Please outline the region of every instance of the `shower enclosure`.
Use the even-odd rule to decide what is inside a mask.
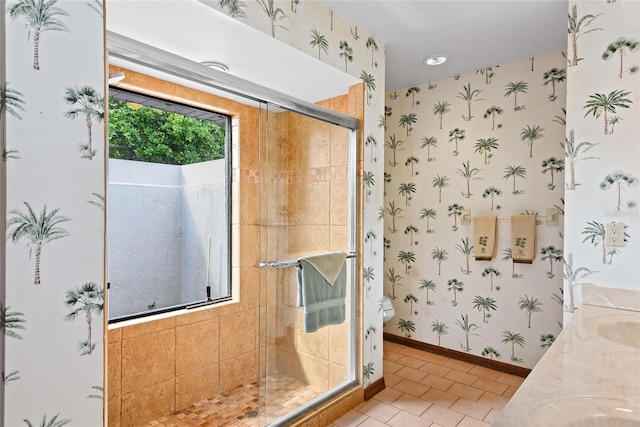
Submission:
[[[240,114],[232,114],[232,178],[231,235],[232,303],[175,313],[175,362],[174,379],[163,379],[161,384],[174,384],[173,407],[168,397],[166,407],[144,422],[155,420],[154,425],[188,425],[186,419],[212,420],[212,425],[278,426],[287,424],[357,383],[358,329],[357,237],[358,223],[356,211],[358,120],[346,115],[362,108],[361,90],[345,87],[343,95],[333,96],[314,105],[217,71],[171,53],[107,31],[107,45],[111,63],[187,85],[195,84],[201,92],[215,93],[222,105],[210,105],[228,113],[235,108]],[[343,251],[346,255],[346,314],[344,322],[304,333],[302,308],[297,307],[297,261],[299,257]],[[139,417],[142,412],[125,406],[146,399],[135,395],[138,382],[129,380],[131,391],[125,396],[126,359],[124,353],[135,345],[124,345],[128,335],[124,328],[120,335],[121,370],[109,375],[122,378],[119,404],[113,406],[122,425],[140,425],[124,421],[126,416]],[[191,344],[188,339],[180,340],[180,325],[193,325],[190,330],[208,344],[185,350],[178,343]],[[172,337],[165,318],[146,328]],[[198,369],[179,371],[176,367],[192,365]],[[134,369],[146,381],[143,365]],[[180,362],[181,352],[190,355],[187,362]],[[186,389],[190,380],[198,392]],[[216,363],[201,364],[208,358]]]

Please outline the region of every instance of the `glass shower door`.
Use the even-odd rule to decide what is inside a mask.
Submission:
[[[355,381],[355,318],[353,284],[355,258],[346,258],[346,278],[345,317],[342,323],[320,327],[316,332],[305,332],[302,307],[298,307],[297,260],[301,257],[338,252],[349,254],[354,247],[353,190],[355,171],[350,163],[355,139],[350,130],[288,111],[277,111],[268,106],[262,111],[261,166],[261,234],[260,255],[263,262],[260,272],[261,299],[267,303],[261,309],[261,395],[264,405],[264,425],[279,425],[300,414],[334,391],[351,384]]]

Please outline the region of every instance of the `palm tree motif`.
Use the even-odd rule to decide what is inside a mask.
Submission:
[[[467,102],[468,112],[468,116],[463,115],[463,119],[470,122],[473,117],[471,113],[471,104],[477,101],[484,100],[478,97],[482,91],[477,89],[473,90],[471,88],[471,83],[466,84],[468,85],[463,85],[464,92],[459,92],[457,97]]]
[[[400,116],[399,123],[400,127],[406,128],[407,133],[407,137],[409,137],[412,129],[414,128],[411,126],[417,122],[417,117],[416,113],[410,113],[408,114],[404,114]]]
[[[24,314],[20,312],[9,311],[10,307],[3,307],[2,303],[0,303],[0,332],[4,332],[5,336],[14,338],[18,339],[22,339],[22,336],[13,330],[17,329],[21,330],[25,330],[24,324],[26,321],[24,318]]]
[[[526,178],[526,168],[520,165],[515,165],[513,166],[509,166],[504,168],[505,176],[504,174],[503,179],[507,180],[513,177],[513,187],[512,194],[517,195],[525,193],[521,190],[516,190],[516,178],[520,177],[521,178]]]
[[[465,138],[465,130],[463,129],[455,128],[449,132],[449,142],[454,142],[455,144],[455,148],[453,153],[454,157],[458,155],[458,142],[464,140]]]
[[[103,15],[103,4],[102,0],[93,0],[89,1],[85,1],[85,4],[92,10],[102,17]]]
[[[391,240],[383,236],[383,261],[386,261],[386,251],[391,248]]]
[[[310,45],[315,48],[316,46],[318,50],[318,59],[321,59],[321,53],[323,50],[325,54],[328,54],[329,43],[325,35],[320,34],[316,29],[311,29],[311,38]]]
[[[25,102],[23,98],[23,94],[16,90],[9,87],[7,82],[6,84],[0,86],[0,119],[2,118],[5,111],[18,119],[22,118],[17,110],[24,111],[24,106]]]
[[[561,143],[565,151],[565,156],[569,164],[570,182],[567,189],[574,191],[577,185],[575,178],[575,167],[579,160],[600,159],[597,157],[583,157],[583,155],[596,146],[599,143],[593,143],[586,141],[582,142],[577,145],[575,143],[574,130],[570,130],[568,138],[565,138],[564,144]]]
[[[368,267],[363,268],[363,278],[366,284],[365,289],[367,298],[369,297],[371,289],[371,283],[375,278],[375,271],[373,267],[370,266]]]
[[[353,50],[350,46],[347,41],[342,40],[340,41],[339,42],[339,56],[343,58],[344,58],[345,68],[345,72],[347,72],[348,66],[348,62],[352,62],[353,60]]]
[[[595,246],[601,243],[602,247],[602,263],[606,265],[606,257],[605,234],[605,225],[596,221],[591,221],[587,223],[587,227],[584,228],[581,234],[585,235],[585,236],[582,242],[591,241],[589,242]]]
[[[403,210],[403,209],[395,207],[395,201],[391,201],[390,203],[389,201],[389,207],[384,209],[385,212],[389,214],[392,218],[392,227],[388,229],[393,233],[397,232],[396,227],[396,223],[395,221],[396,217],[401,218],[403,217],[399,215]]]
[[[28,427],[62,427],[66,425],[72,421],[68,419],[62,419],[58,420],[59,414],[57,414],[47,421],[47,417],[48,416],[44,415],[42,421],[37,425],[33,424],[27,419],[22,419]]]
[[[484,68],[477,70],[476,69],[476,74],[480,74],[485,76],[485,84],[487,85],[491,84],[491,80],[492,78],[495,74],[493,71],[492,67],[486,67],[488,68]]]
[[[611,126],[609,130],[609,134],[613,134],[614,132],[615,125],[622,121],[623,119],[619,116],[615,115],[611,117],[608,120],[609,125]]]
[[[421,143],[422,143],[420,147],[422,149],[427,148],[427,161],[430,162],[435,160],[435,158],[432,158],[430,154],[430,148],[433,147],[437,147],[438,140],[436,137],[432,136],[433,137],[424,137],[421,139]]]
[[[5,386],[10,383],[10,382],[19,380],[21,378],[19,375],[19,371],[13,371],[5,375],[3,372],[3,382]]]
[[[383,185],[383,195],[386,196],[387,194],[386,189],[386,185],[392,182],[392,176],[388,172],[384,172]]]
[[[497,143],[498,139],[493,137],[485,139],[478,139],[475,145],[475,152],[480,154],[484,154],[484,164],[489,164],[492,156],[491,151],[498,148],[499,144]]]
[[[412,106],[413,108],[416,104],[420,105],[420,101],[415,102],[415,95],[421,92],[421,89],[417,86],[412,86],[407,89],[407,91],[405,95],[407,98],[410,97],[412,98]]]
[[[411,320],[399,319],[397,324],[400,331],[403,332],[406,338],[410,338],[412,333],[415,332],[415,323]]]
[[[240,0],[220,0],[219,5],[223,12],[229,16],[237,19],[242,18],[247,18],[246,12],[244,10],[247,6],[245,2]]]
[[[301,0],[290,0],[291,2],[291,11],[295,13],[297,13],[297,8],[298,6],[301,2]]]
[[[436,345],[440,346],[441,344],[441,336],[447,334],[448,334],[448,326],[443,322],[439,322],[437,319],[432,322],[431,326],[432,332],[433,332],[437,335],[438,339],[438,344]]]
[[[372,325],[367,328],[367,329],[365,333],[365,339],[370,341],[370,352],[371,354],[376,347],[376,346],[373,339],[370,340],[369,339],[370,337],[374,337],[377,331],[377,329]]]
[[[490,280],[490,291],[493,291],[493,283],[494,276],[497,277],[501,277],[502,274],[497,270],[493,267],[492,266],[485,268],[481,274],[483,278],[489,276]]]
[[[405,166],[411,167],[411,175],[413,178],[414,174],[414,165],[420,163],[420,160],[416,157],[412,155],[405,160]],[[417,173],[419,172],[415,172],[415,175],[419,174]]]
[[[85,397],[92,399],[104,400],[104,396],[103,398],[104,392],[104,388],[101,386],[92,386],[91,389],[94,390],[100,394],[94,394],[88,395]]]
[[[605,135],[609,134],[608,127],[608,113],[616,113],[616,108],[630,108],[630,104],[634,101],[626,98],[630,93],[629,91],[621,90],[615,90],[606,95],[597,93],[590,95],[583,108],[588,109],[584,117],[592,114],[596,119],[603,115],[604,123],[604,133]]]
[[[574,269],[573,262],[573,256],[571,252],[565,260],[564,267],[564,278],[567,283],[567,287],[569,291],[569,306],[568,308],[571,313],[575,313],[575,308],[574,291],[575,287],[580,284],[579,281],[587,276],[596,272],[589,269],[585,267],[579,267]]]
[[[413,225],[409,225],[405,228],[404,233],[406,235],[410,235],[410,246],[414,246],[414,234],[420,233],[419,232],[419,230]],[[419,243],[416,240],[415,244]]]
[[[426,231],[428,234],[435,233],[435,230],[431,229],[429,225],[429,220],[431,219],[435,220],[437,217],[437,212],[436,210],[431,208],[427,209],[428,208],[423,208],[420,210],[420,214],[419,219],[426,219],[426,223],[427,229]]]
[[[104,295],[103,288],[92,282],[88,282],[77,288],[67,291],[65,298],[65,306],[70,310],[64,319],[67,321],[73,321],[82,313],[84,313],[85,321],[87,322],[88,334],[86,342],[80,342],[81,355],[91,355],[93,350],[95,349],[96,343],[92,342],[92,322],[94,314],[101,315],[103,310],[104,302]]]
[[[614,42],[610,44],[602,55],[602,59],[607,60],[611,59],[616,53],[619,55],[620,61],[619,72],[618,77],[622,79],[624,71],[624,57],[627,53],[636,51],[640,45],[635,39],[631,39],[620,37]],[[632,66],[629,70],[632,74],[638,71],[638,66]]]
[[[365,386],[369,386],[371,376],[374,374],[375,370],[374,366],[374,362],[369,362],[365,365],[363,365],[362,370],[363,377],[365,380]]]
[[[607,249],[607,254],[609,257],[608,264],[611,265],[612,263],[613,256],[614,256],[620,253],[617,247],[610,247],[608,248]]]
[[[442,129],[442,121],[443,115],[451,111],[449,102],[445,101],[439,101],[435,104],[434,105],[433,110],[433,114],[437,116],[439,116],[439,129]]]
[[[8,8],[9,16],[14,19],[20,17],[24,18],[27,22],[25,26],[28,30],[28,36],[30,37],[32,30],[34,35],[33,60],[33,69],[40,70],[39,55],[40,37],[46,31],[69,31],[68,27],[58,18],[69,15],[66,11],[56,5],[58,0],[20,0]]]
[[[545,130],[538,125],[533,125],[533,127],[529,125],[521,130],[520,136],[522,141],[527,141],[529,149],[529,157],[532,157],[533,144],[536,140],[540,139],[545,136],[541,133]]]
[[[497,308],[496,304],[496,300],[490,297],[482,297],[478,295],[473,299],[473,308],[475,308],[482,312],[483,316],[483,323],[488,323],[488,320],[491,315],[491,310],[495,311]]]
[[[454,218],[454,224],[452,227],[452,231],[457,231],[458,227],[457,226],[457,217],[458,217],[462,215],[462,211],[465,207],[454,202],[454,204],[448,206],[448,216],[453,216]]]
[[[281,28],[288,32],[290,31],[284,26],[277,23],[287,18],[288,17],[281,8],[276,8],[273,0],[256,0],[264,12],[270,20],[271,34],[274,39],[275,37],[275,32],[276,28]]]
[[[603,190],[607,190],[611,188],[611,187],[615,187],[617,191],[617,203],[616,210],[620,212],[621,202],[621,193],[623,186],[631,187],[637,185],[638,179],[631,174],[620,171],[615,171],[610,174],[606,175],[602,182],[600,184],[600,188]]]
[[[438,175],[438,174],[433,178],[432,182],[432,186],[437,189],[438,189],[438,202],[441,202],[442,189],[449,186],[449,178],[445,175]]]
[[[498,197],[502,195],[502,191],[501,190],[497,188],[492,186],[484,190],[482,197],[485,198],[491,197],[491,211],[495,210],[494,209],[494,199],[497,195]],[[499,210],[500,206],[498,206]]]
[[[372,190],[371,190],[375,185],[375,176],[373,172],[369,171],[364,171],[363,176],[363,181],[366,188],[365,197],[365,199],[368,203],[370,200],[370,196],[372,192]]]
[[[407,294],[404,299],[404,303],[409,303],[410,305],[410,315],[416,315],[419,313],[418,312],[413,310],[413,304],[415,303],[417,304],[418,303],[418,299],[412,294]]]
[[[466,342],[465,346],[460,345],[465,351],[470,352],[471,350],[469,342],[469,338],[473,331],[479,328],[475,323],[469,323],[468,314],[460,315],[462,320],[456,320],[456,324],[465,332]],[[477,333],[472,335],[478,335]]]
[[[466,163],[463,163],[463,169],[457,169],[457,174],[463,177],[466,181],[466,187],[467,191],[466,193],[462,192],[463,197],[468,198],[472,195],[470,188],[470,182],[473,180],[477,180],[482,178],[474,178],[481,170],[477,168],[471,168],[468,160]]]
[[[481,355],[485,357],[489,356],[489,357],[492,361],[494,357],[497,359],[501,358],[501,355],[497,350],[490,346],[491,347],[487,347],[482,351]]]
[[[524,278],[524,276],[519,274],[515,274],[515,264],[513,261],[511,248],[508,248],[503,250],[503,255],[502,261],[506,262],[511,261],[512,265],[512,273],[511,277],[515,279],[519,279]]]
[[[410,265],[416,261],[415,254],[414,252],[410,251],[404,251],[400,250],[398,254],[398,260],[401,264],[405,265],[405,273],[409,275],[409,270],[413,267]]]
[[[423,278],[419,281],[420,285],[419,289],[421,290],[425,289],[426,291],[426,304],[429,305],[434,305],[435,303],[429,300],[429,291],[435,292],[436,290],[436,283],[432,280],[427,280]]]
[[[377,239],[377,234],[372,230],[371,230],[366,233],[365,238],[365,244],[369,242],[371,242],[370,249],[370,255],[372,258],[375,254],[373,242]]]
[[[375,39],[373,36],[369,36],[365,44],[365,48],[371,49],[371,65],[374,66],[374,52],[378,52],[379,48]]]
[[[392,288],[392,292],[391,299],[394,300],[398,297],[395,296],[395,287],[398,286],[405,286],[399,281],[403,278],[402,277],[396,274],[394,268],[392,267],[391,266],[385,274],[385,278],[391,282]]]
[[[94,198],[94,200],[90,200],[86,202],[90,204],[96,206],[102,210],[103,212],[105,209],[105,197],[102,195],[98,193],[91,193]]]
[[[487,120],[490,116],[492,120],[492,130],[495,130],[495,126],[496,124],[495,122],[496,116],[501,115],[503,114],[504,110],[498,106],[492,105],[492,106],[488,108],[485,112],[483,117]],[[498,128],[502,127],[502,125],[498,123]]]
[[[566,69],[558,69],[556,66],[547,71],[543,73],[543,85],[546,86],[550,83],[552,84],[552,93],[549,97],[549,101],[554,101],[557,99],[556,92],[556,83],[565,81],[566,77]]]
[[[365,70],[362,70],[360,77],[360,78],[363,82],[365,86],[366,92],[367,105],[370,105],[370,99],[373,97],[372,92],[376,89],[375,80],[374,76],[372,74],[368,74]]]
[[[80,144],[83,157],[91,160],[96,153],[92,146],[92,127],[94,119],[101,123],[104,117],[104,99],[94,88],[87,86],[76,88],[66,88],[65,93],[65,102],[73,108],[65,112],[65,118],[74,119],[79,116],[84,117],[87,128],[88,137],[86,145]]]
[[[505,87],[505,97],[510,97],[513,93],[514,97],[514,111],[519,111],[525,108],[525,105],[519,106],[517,103],[517,93],[527,93],[528,89],[528,83],[521,81],[516,82],[512,82],[508,83]]]
[[[461,243],[457,244],[456,247],[465,257],[466,269],[460,268],[464,275],[468,275],[471,273],[469,263],[470,257],[474,247],[473,245],[470,245],[469,238],[465,237],[466,238],[461,239]]]
[[[540,312],[543,310],[541,309],[542,303],[536,298],[530,298],[526,295],[520,298],[518,302],[520,309],[526,311],[528,320],[528,328],[531,329],[531,317],[532,313],[536,312]]]
[[[55,240],[69,236],[68,232],[59,225],[71,219],[58,215],[59,209],[55,209],[47,213],[46,204],[39,215],[35,213],[29,203],[24,202],[27,209],[26,214],[15,209],[9,212],[12,216],[7,223],[7,232],[8,236],[14,243],[23,238],[27,240],[27,245],[30,257],[33,249],[35,256],[35,271],[34,284],[41,284],[41,279],[40,264],[43,246]]]
[[[525,338],[519,334],[511,331],[505,330],[503,333],[503,338],[502,343],[511,343],[512,347],[512,351],[511,360],[515,362],[522,362],[522,359],[517,358],[515,355],[515,346],[516,344],[524,348],[525,342]]]
[[[554,174],[560,172],[564,171],[564,161],[560,159],[553,157],[548,158],[542,161],[542,173],[545,174],[549,171],[551,178],[551,182],[547,186],[549,190],[553,190],[557,187],[554,183]]]
[[[555,340],[555,336],[552,334],[548,334],[544,335],[544,334],[540,336],[541,348],[548,348],[552,345]]]
[[[392,150],[393,156],[393,161],[389,161],[389,164],[393,167],[394,167],[398,164],[396,159],[396,155],[397,151],[401,151],[405,149],[400,147],[404,144],[404,141],[400,140],[401,139],[396,139],[395,134],[393,134],[388,141],[385,142],[385,146],[390,149]]]
[[[448,260],[448,256],[449,254],[447,250],[436,247],[432,250],[431,258],[436,261],[438,266],[438,275],[441,275],[441,263],[444,261]]]
[[[451,303],[454,306],[458,305],[457,300],[457,293],[462,292],[463,292],[464,288],[464,283],[455,278],[447,280],[447,290],[452,291],[453,291],[454,298]]]
[[[405,201],[407,206],[410,205],[410,201],[412,198],[412,196],[410,196],[416,192],[416,187],[415,183],[402,183],[400,184],[398,189],[399,195],[401,195],[405,197]]]
[[[558,115],[554,116],[554,120],[553,121],[561,125],[562,126],[566,126],[566,108],[561,108],[563,115],[561,116]]]
[[[581,17],[578,17],[577,5],[573,5],[571,12],[568,16],[569,20],[568,25],[568,33],[572,48],[572,59],[569,64],[570,66],[574,66],[578,65],[578,62],[584,58],[578,58],[578,40],[580,36],[602,29],[600,28],[593,28],[585,31],[585,28],[589,26],[600,14],[596,15],[588,14]]]
[[[370,152],[370,156],[371,162],[376,162],[377,160],[374,156],[374,152],[373,147],[376,147],[378,143],[376,138],[372,135],[371,134],[366,137],[365,142],[365,146],[367,146],[371,147]]]

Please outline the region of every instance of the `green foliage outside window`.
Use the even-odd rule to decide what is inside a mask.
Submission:
[[[147,107],[132,108],[123,101],[113,99],[109,101],[109,158],[178,165],[184,165],[225,158],[225,127],[213,122]]]

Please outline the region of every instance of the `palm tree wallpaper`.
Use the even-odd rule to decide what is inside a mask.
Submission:
[[[564,143],[566,186],[565,198],[564,293],[565,322],[580,308],[582,295],[580,285],[584,282],[619,288],[638,289],[640,246],[638,239],[640,188],[637,184],[640,173],[638,136],[640,132],[640,124],[637,119],[640,106],[640,80],[637,75],[640,53],[638,46],[640,31],[637,25],[629,26],[625,17],[627,11],[624,2],[610,2],[571,1],[569,9],[567,72],[566,81],[568,93],[566,118],[567,130]],[[623,223],[625,232],[625,247],[608,247],[605,242],[607,223]],[[547,302],[540,298],[546,312]]]
[[[54,427],[72,424],[92,426],[103,424],[101,405],[86,405],[86,396],[91,387],[103,383],[103,317],[80,301],[71,309],[63,304],[71,284],[94,283],[96,303],[104,297],[104,211],[87,202],[104,193],[104,130],[101,123],[104,101],[97,88],[105,87],[102,1],[36,0],[10,0],[5,3],[3,25],[4,45],[12,47],[2,52],[7,81],[0,81],[0,115],[4,121],[6,140],[4,156],[6,163],[6,292],[0,296],[0,328],[5,335],[4,410],[1,415],[4,425]],[[70,324],[64,317],[76,312],[86,321],[87,309],[91,314],[91,357],[81,356],[77,346],[78,341],[87,340],[87,322]],[[75,148],[78,143],[85,144],[88,161],[80,157]],[[61,399],[60,388],[62,383],[68,392]]]
[[[476,261],[474,255],[473,227],[462,222],[463,211],[469,209],[472,215],[492,214],[506,217],[523,212],[544,212],[555,205],[562,205],[565,126],[554,121],[565,105],[566,67],[563,53],[558,51],[534,57],[536,66],[532,72],[529,58],[498,67],[500,71],[487,80],[486,73],[470,73],[451,78],[415,86],[408,97],[387,95],[386,106],[398,120],[387,120],[386,169],[399,191],[387,191],[384,205],[395,208],[384,211],[385,237],[390,241],[390,252],[400,255],[386,257],[385,270],[394,273],[384,276],[384,292],[394,299],[398,319],[385,325],[384,332],[489,358],[506,355],[501,361],[531,368],[546,350],[538,344],[540,335],[557,335],[563,307],[550,300],[562,283],[562,240],[557,227],[536,226],[538,254],[532,265],[514,265],[510,256],[505,259],[501,254],[510,249],[509,220],[498,220],[497,251],[492,261]],[[521,301],[525,294],[530,308],[531,320],[522,314]],[[418,118],[409,131],[408,117]],[[505,329],[511,332],[508,343],[503,341]]]

